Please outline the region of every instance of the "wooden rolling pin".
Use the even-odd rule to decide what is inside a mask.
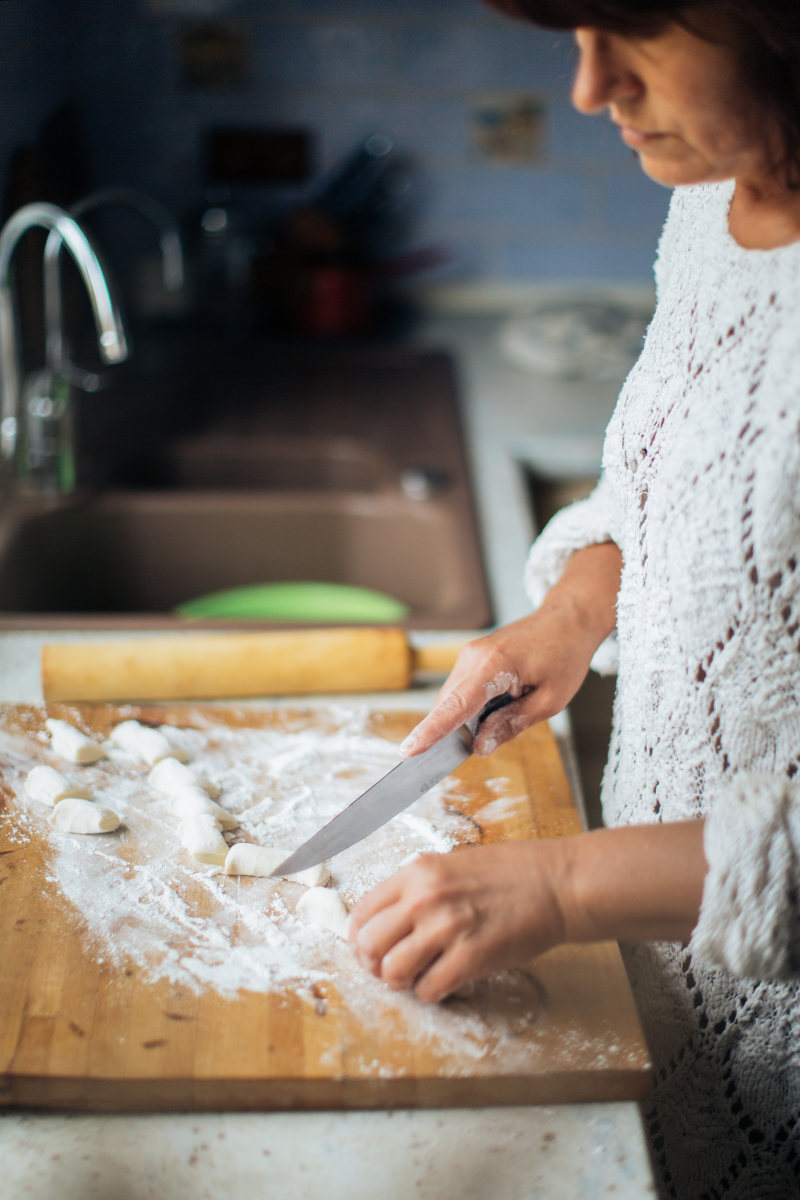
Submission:
[[[404,630],[384,627],[241,633],[184,634],[95,642],[45,644],[41,652],[42,690],[46,701],[97,701],[228,698],[249,696],[404,690],[420,671],[447,675],[463,642],[416,648],[411,646]]]

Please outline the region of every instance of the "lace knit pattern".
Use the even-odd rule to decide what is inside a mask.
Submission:
[[[525,579],[534,604],[560,573],[568,555],[580,546],[612,538],[620,547],[624,560],[616,635],[597,652],[595,667],[619,670],[613,733],[603,787],[603,811],[607,825],[677,820],[705,815],[708,875],[701,916],[689,947],[659,944],[625,948],[626,960],[658,1072],[655,1092],[644,1109],[663,1196],[779,1200],[800,1196],[800,792],[800,470],[800,244],[769,252],[742,250],[729,235],[726,221],[733,184],[677,189],[660,243],[656,271],[658,305],[639,361],[628,377],[607,432],[601,481],[592,496],[557,515],[533,545]]]

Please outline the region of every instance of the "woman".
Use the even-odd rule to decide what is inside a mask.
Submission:
[[[526,579],[536,612],[472,644],[462,653],[433,710],[408,739],[407,753],[420,752],[480,709],[488,697],[510,690],[516,701],[487,719],[475,743],[480,754],[564,708],[590,668],[618,655],[614,728],[603,788],[605,828],[565,840],[500,845],[421,859],[366,895],[354,912],[352,940],[361,961],[394,988],[414,988],[421,1000],[437,1001],[469,978],[522,961],[560,942],[620,938],[656,1065],[656,1087],[644,1111],[664,1196],[784,1198],[800,1195],[800,1079],[796,1036],[800,1005],[800,587],[800,7],[795,0],[685,4],[654,0],[496,0],[498,8],[575,32],[579,57],[572,100],[583,113],[607,112],[649,176],[675,189],[656,264],[658,303],[641,358],[627,380],[607,432],[601,481],[592,496],[556,516],[532,548]]]

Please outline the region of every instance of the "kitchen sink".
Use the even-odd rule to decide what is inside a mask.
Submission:
[[[285,347],[261,348],[254,361],[243,355],[188,373],[184,382],[190,406],[182,413],[178,397],[171,419],[177,430],[154,438],[152,421],[137,420],[137,405],[127,395],[118,396],[120,413],[132,416],[126,428],[101,430],[106,446],[104,483],[80,496],[49,503],[17,495],[0,510],[0,628],[173,627],[188,624],[175,610],[185,602],[222,589],[281,582],[343,583],[381,592],[407,604],[409,628],[481,629],[492,623],[450,361],[444,354],[383,347],[321,347],[296,355]],[[114,395],[93,398],[106,423],[114,418]],[[268,622],[204,620],[191,626],[263,626]],[[224,411],[213,397],[225,391]]]
[[[236,435],[229,433],[207,433],[181,441],[149,460],[147,480],[149,486],[158,488],[229,489],[295,491],[373,491],[390,482],[396,476],[391,460],[364,441],[348,438],[296,438]]]
[[[348,493],[322,499],[313,493],[179,492],[110,492],[79,504],[13,521],[0,547],[0,612],[21,611],[32,614],[92,614],[92,623],[105,614],[169,614],[181,603],[221,588],[289,580],[343,582],[378,590],[406,601],[416,616],[414,624],[456,628],[468,622],[472,612],[461,546],[464,531],[445,503],[420,504],[397,494],[374,497]]]

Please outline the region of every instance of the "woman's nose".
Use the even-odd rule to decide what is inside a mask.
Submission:
[[[595,29],[579,28],[575,34],[579,55],[578,65],[572,88],[572,103],[579,111],[588,114],[598,113],[613,102],[638,98],[643,90],[641,80],[631,68],[623,41],[619,36]]]

